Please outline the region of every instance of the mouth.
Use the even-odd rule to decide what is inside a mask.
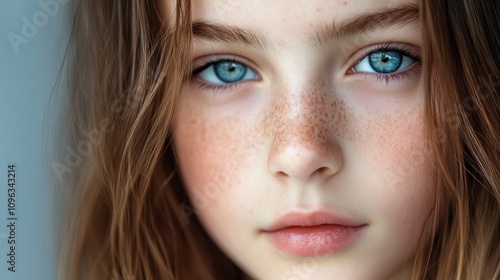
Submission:
[[[308,257],[334,254],[342,251],[346,249],[358,239],[362,231],[368,224],[337,216],[329,212],[321,211],[308,213],[300,212],[290,212],[280,217],[268,228],[262,231],[274,247],[280,251],[290,256],[299,257]]]

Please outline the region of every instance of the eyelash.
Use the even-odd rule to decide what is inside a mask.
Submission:
[[[422,60],[421,55],[411,48],[406,46],[393,43],[387,43],[380,45],[376,46],[365,51],[359,56],[356,63],[349,69],[348,74],[363,74],[368,77],[376,77],[378,81],[385,81],[387,85],[391,81],[400,81],[410,77],[415,74],[417,74]],[[389,51],[391,50],[395,50],[399,52],[404,56],[410,57],[414,62],[406,69],[400,72],[393,73],[389,74],[380,74],[365,72],[353,72],[353,68],[357,65],[364,59],[371,54],[382,51]]]
[[[233,62],[241,64],[253,70],[253,69],[248,66],[247,63],[235,57],[231,57],[219,55],[214,55],[216,56],[211,57],[205,61],[203,65],[195,68],[192,72],[191,77],[191,81],[196,82],[199,87],[204,90],[214,91],[215,92],[221,90],[233,90],[240,86],[242,82],[238,82],[227,84],[221,85],[211,84],[199,81],[196,80],[196,75],[203,71],[212,65],[224,61]]]
[[[391,43],[381,44],[361,53],[357,59],[357,62],[349,69],[348,74],[352,74],[356,73],[371,77],[375,76],[379,82],[385,81],[387,85],[391,81],[401,81],[412,76],[413,75],[418,73],[419,66],[421,65],[421,56],[411,48],[402,45]],[[399,52],[404,56],[408,56],[415,61],[406,69],[400,72],[388,74],[381,74],[365,72],[353,72],[353,68],[357,65],[370,54],[382,51],[388,51],[391,50],[395,50]],[[215,92],[223,90],[226,91],[234,90],[241,86],[242,82],[238,82],[221,85],[212,84],[196,80],[196,75],[212,65],[222,61],[227,61],[241,64],[249,68],[253,71],[245,62],[235,57],[231,57],[219,55],[208,58],[203,65],[195,68],[191,74],[190,80],[197,83],[197,84],[201,89]]]

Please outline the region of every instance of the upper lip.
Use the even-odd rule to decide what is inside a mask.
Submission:
[[[325,225],[337,225],[349,227],[359,227],[365,225],[363,222],[355,221],[355,220],[338,215],[329,211],[320,210],[318,211],[303,212],[301,211],[291,211],[284,214],[278,217],[269,227],[264,230],[268,232],[277,231],[290,227],[303,227]]]

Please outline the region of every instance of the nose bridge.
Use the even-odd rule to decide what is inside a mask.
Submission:
[[[322,82],[318,82],[309,81],[286,87],[279,97],[275,98],[273,109],[278,118],[275,118],[275,128],[271,152],[269,156],[269,165],[272,173],[281,177],[292,177],[297,180],[303,181],[308,180],[314,173],[327,174],[333,174],[339,170],[341,159],[338,147],[334,146],[335,125],[332,121],[336,113],[334,112],[337,102]]]
[[[278,108],[284,108],[283,112],[280,112],[281,117],[279,119],[276,134],[276,141],[275,145],[279,146],[296,145],[301,145],[305,148],[313,150],[321,147],[327,145],[329,136],[330,125],[328,120],[332,112],[328,108],[330,98],[325,89],[310,81],[305,83],[305,86],[297,87],[288,87],[279,102],[283,102],[285,106],[278,106]]]
[[[317,56],[313,54],[306,48],[300,45],[290,47],[289,55],[281,60],[282,64],[280,70],[283,84],[280,96],[275,100],[281,105],[277,107],[286,109],[280,113],[278,132],[282,133],[288,136],[286,141],[300,141],[304,144],[318,144],[327,142],[332,128],[331,121],[344,115],[340,113],[340,104],[333,91],[333,87],[330,83],[325,81],[324,72],[321,67],[322,63]]]

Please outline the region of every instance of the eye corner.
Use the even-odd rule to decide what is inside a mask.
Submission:
[[[351,75],[357,73],[354,68],[358,63],[359,65],[359,62],[356,62],[353,66],[349,67],[345,73],[347,75]]]

